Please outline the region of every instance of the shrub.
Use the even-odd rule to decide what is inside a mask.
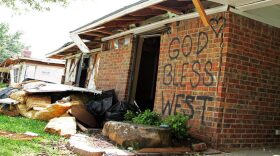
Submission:
[[[155,126],[159,126],[161,124],[161,120],[160,115],[155,112],[151,112],[150,110],[145,110],[145,112],[141,113],[137,116],[132,119],[133,123],[138,124],[148,125]]]
[[[187,131],[188,127],[187,126],[187,122],[189,119],[189,117],[184,115],[180,113],[177,113],[179,114],[169,116],[167,117],[163,120],[163,124],[167,124],[171,128],[171,132],[173,136],[179,139],[181,139],[187,136]]]
[[[128,110],[124,116],[125,121],[133,121],[131,120],[137,116],[137,114],[132,111]]]

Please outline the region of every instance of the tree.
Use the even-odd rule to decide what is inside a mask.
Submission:
[[[22,34],[21,32],[17,32],[13,34],[9,34],[9,28],[8,24],[2,23],[0,23],[0,62],[1,62],[6,59],[10,57],[20,53],[23,50],[24,46],[20,41],[20,38]]]
[[[57,4],[62,6],[66,6],[68,4],[68,0],[0,0],[0,5],[1,5],[5,6],[14,10],[19,10],[24,9],[29,10],[29,9],[41,11],[42,10],[49,10],[51,4]]]

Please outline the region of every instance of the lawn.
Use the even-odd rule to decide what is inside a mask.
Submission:
[[[44,132],[44,127],[45,127],[47,123],[45,122],[30,119],[21,117],[11,117],[0,115],[0,130],[19,133],[31,132],[39,134],[41,136],[38,138],[36,138],[31,141],[20,141],[8,139],[9,138],[0,137],[0,155],[11,156],[22,156],[45,155],[51,155],[49,156],[58,155],[70,155],[70,152],[64,149],[56,148],[59,147],[66,142],[64,139],[59,137],[60,136],[52,135],[48,134]]]
[[[8,84],[2,83],[0,83],[0,89],[8,86]]]

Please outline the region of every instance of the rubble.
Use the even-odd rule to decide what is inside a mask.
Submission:
[[[91,128],[95,128],[98,127],[98,124],[94,116],[88,112],[84,106],[82,105],[78,105],[76,106],[72,106],[72,107],[69,112],[73,116],[79,121],[83,123]]]
[[[35,113],[33,118],[36,119],[41,120],[45,120],[47,121],[54,118],[59,117],[66,113],[71,107],[71,103],[55,103],[57,104],[53,104],[49,105],[44,109]]]
[[[99,139],[93,136],[90,137],[82,134],[76,134],[71,137],[68,143],[68,148],[72,150],[76,153],[80,155],[87,156],[100,156],[105,155],[124,156],[134,156],[135,154],[125,150],[118,149],[117,147],[110,143],[104,140]]]
[[[10,98],[17,101],[22,104],[24,104],[26,101],[26,92],[22,90],[15,92],[11,94],[10,93]]]
[[[64,137],[69,138],[73,135],[76,134],[76,121],[74,117],[58,117],[60,118],[55,118],[51,119],[45,128],[45,132],[47,132],[53,134],[57,134]]]
[[[34,108],[32,107],[39,107],[44,108],[48,107],[49,104],[51,104],[51,97],[46,95],[30,95],[26,97],[26,102],[27,110],[30,110]]]

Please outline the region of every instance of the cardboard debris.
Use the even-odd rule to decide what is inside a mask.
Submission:
[[[52,104],[50,105],[46,108],[42,110],[35,113],[34,115],[34,119],[43,120],[48,120],[52,119],[56,117],[59,117],[66,113],[71,107],[71,103],[65,103],[61,104],[60,103],[56,104]]]
[[[71,103],[66,103],[64,104],[50,104],[45,108],[33,107],[37,109],[35,110],[28,110],[26,105],[24,104],[18,104],[17,106],[20,114],[25,117],[33,119],[43,120],[47,121],[56,117],[59,117],[66,113],[71,107]]]
[[[50,104],[51,104],[51,97],[47,95],[29,95],[26,100],[27,110],[30,110],[34,108],[34,107],[38,107],[45,108]]]
[[[82,105],[78,105],[76,106],[72,106],[71,110],[69,111],[72,116],[73,116],[79,121],[85,124],[91,128],[95,128],[98,127],[97,121],[96,120],[94,116],[88,112],[84,106]]]
[[[10,98],[19,102],[22,104],[24,104],[26,101],[26,92],[21,90],[22,91],[19,91],[15,92],[10,95]]]
[[[55,118],[51,119],[45,128],[45,132],[47,132],[53,134],[57,134],[61,136],[69,138],[70,137],[75,134],[76,134],[76,121],[74,117],[58,117],[60,118]]]

